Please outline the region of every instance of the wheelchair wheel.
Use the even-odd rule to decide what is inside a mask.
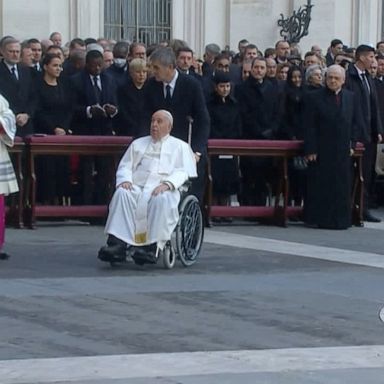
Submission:
[[[176,228],[176,246],[177,254],[182,264],[186,267],[194,264],[200,252],[203,240],[204,229],[203,218],[198,199],[194,195],[189,195],[180,203],[180,216],[178,224]]]
[[[163,265],[165,269],[171,269],[174,267],[176,259],[175,254],[170,243],[171,242],[167,242],[162,252],[163,261]]]

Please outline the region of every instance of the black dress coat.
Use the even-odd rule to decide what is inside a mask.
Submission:
[[[198,81],[191,76],[179,73],[171,101],[169,106],[166,102],[163,89],[163,83],[157,81],[153,78],[149,79],[145,91],[145,119],[146,123],[141,134],[142,135],[148,135],[151,117],[153,113],[160,109],[165,109],[170,111],[173,116],[174,120],[172,135],[187,142],[188,142],[188,116],[193,119],[192,139],[191,146],[194,152],[206,153],[210,122],[208,113],[201,87]]]
[[[128,67],[128,65],[122,68],[118,67],[114,64],[113,64],[108,68],[106,69],[106,73],[113,77],[118,88],[124,85],[130,78]]]
[[[210,138],[219,139],[241,139],[241,119],[239,106],[236,100],[231,96],[226,97],[224,101],[222,97],[215,94],[212,99],[208,104],[208,109],[210,116],[211,123]],[[211,172],[213,180],[213,190],[214,194],[220,194],[227,195],[236,194],[239,189],[239,170],[237,157],[227,158],[220,156],[211,156]]]
[[[346,82],[345,87],[354,93],[363,118],[363,129],[358,138],[364,143],[377,142],[377,135],[383,133],[381,120],[375,83],[369,74],[366,75],[371,92],[370,93],[370,110],[366,99],[364,96],[364,87],[361,80],[355,65],[349,65],[346,75]]]
[[[140,90],[135,86],[131,79],[127,79],[124,85],[118,88],[117,96],[118,100],[119,113],[115,120],[116,134],[122,136],[136,136],[147,128],[148,131],[148,126],[144,128],[144,115],[145,89],[146,83]]]
[[[265,80],[261,83],[251,76],[238,87],[235,94],[240,106],[243,130],[242,135],[242,139],[261,140],[275,139],[279,126],[279,95],[278,88],[270,80]],[[266,197],[268,193],[268,181],[273,182],[274,174],[273,164],[271,158],[255,157],[241,157],[240,163],[242,174],[242,188],[243,194],[241,198],[241,202],[246,205],[264,205],[266,201]]]
[[[338,229],[348,228],[351,224],[351,171],[352,173],[350,150],[356,141],[362,121],[357,106],[357,100],[352,92],[345,90],[340,91],[340,104],[337,103],[336,95],[327,88],[324,88],[307,94],[305,106],[304,122],[306,127],[304,145],[306,154],[317,154],[317,161],[309,164],[307,178],[308,182],[307,189],[307,197],[305,203],[305,221],[310,224],[318,225],[323,228]]]
[[[303,116],[303,107],[304,99],[303,101],[304,92],[302,87],[296,87],[290,86],[286,83],[285,91],[281,99],[281,121],[279,138],[291,140],[294,139],[302,140],[304,135]]]
[[[87,118],[87,107],[98,104],[97,96],[89,74],[85,69],[80,72],[71,78],[71,82],[75,98],[74,117],[72,123],[72,130],[74,134],[81,135],[98,135],[107,136],[113,134],[113,121],[117,114],[113,118],[109,116],[92,116],[92,118]],[[113,165],[112,158],[98,156],[93,159],[88,157],[81,160],[81,167],[80,185],[79,189],[82,192],[81,203],[86,205],[91,204],[105,204],[109,201],[111,192],[113,189],[113,184],[111,176]],[[100,75],[101,87],[100,106],[107,104],[118,106],[116,84],[113,78],[103,71]]]
[[[34,132],[33,125],[33,120],[36,104],[35,89],[34,78],[33,80],[31,69],[17,63],[17,69],[19,78],[17,81],[9,70],[4,61],[0,61],[0,93],[8,100],[11,109],[15,115],[22,113],[27,113],[30,117],[30,118],[26,125],[22,127],[17,126],[17,130],[16,135],[23,137]]]
[[[59,127],[65,129],[68,134],[70,128],[73,114],[73,94],[67,82],[59,80],[57,86],[48,85],[41,77],[36,84],[36,91],[37,103],[35,115],[35,132],[53,135],[54,133],[54,128]]]
[[[265,80],[261,83],[251,76],[236,89],[235,95],[240,105],[243,127],[243,138],[256,140],[259,139],[272,139],[275,135],[279,126],[279,96],[277,88],[269,81]]]
[[[74,105],[74,117],[72,123],[72,130],[74,134],[83,135],[109,135],[113,134],[113,118],[109,117],[99,116],[88,118],[86,112],[88,107],[97,104],[97,100],[91,79],[89,73],[85,69],[69,78],[72,88],[75,102]],[[117,89],[115,81],[111,76],[104,72],[100,73],[101,89],[101,100],[100,105],[109,104],[116,106],[118,106],[117,97]]]
[[[59,127],[64,129],[68,135],[73,112],[73,99],[71,90],[68,84],[59,79],[58,84],[54,86],[47,84],[42,77],[36,82],[36,88],[37,104],[35,116],[35,132],[50,135],[55,135],[54,129]],[[39,181],[37,191],[38,200],[44,203],[54,203],[56,198],[59,202],[62,197],[67,197],[70,195],[69,166],[69,161],[68,157],[62,156],[43,156],[37,159],[37,177]]]

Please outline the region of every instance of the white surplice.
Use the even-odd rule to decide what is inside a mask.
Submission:
[[[16,129],[15,117],[13,113],[10,109],[7,101],[4,97],[0,95],[0,124],[4,131],[3,133],[0,133],[0,194],[4,194],[6,195],[18,191],[18,186],[12,163],[9,156],[7,148],[13,146]]]
[[[161,249],[169,239],[179,219],[178,208],[180,197],[179,188],[190,178],[197,177],[195,157],[189,145],[183,141],[168,135],[158,142],[154,142],[150,136],[140,138],[132,142],[122,159],[117,170],[116,181],[117,188],[110,203],[108,218],[105,229],[105,233],[115,236],[128,244],[137,246],[157,243]],[[153,191],[161,182],[166,182],[173,186],[172,190],[164,192],[156,196],[152,196]],[[133,184],[132,190],[127,190],[118,186],[124,182],[129,182]]]

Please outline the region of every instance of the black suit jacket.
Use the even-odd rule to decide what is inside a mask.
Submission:
[[[97,101],[92,82],[89,73],[85,70],[83,70],[71,77],[70,80],[75,98],[74,114],[74,118],[72,122],[72,130],[75,134],[86,135],[111,135],[113,131],[112,121],[112,117],[100,117],[100,116],[89,118],[87,116],[87,107],[97,104]],[[116,84],[113,78],[105,72],[100,73],[101,89],[101,101],[100,105],[111,104],[117,107],[117,93]]]
[[[364,121],[363,129],[360,135],[360,140],[366,143],[377,141],[377,135],[383,133],[378,103],[376,88],[375,84],[371,77],[366,72],[370,90],[370,104],[369,106],[365,98],[364,87],[362,81],[354,64],[348,66],[348,68],[345,87],[354,93]]]
[[[174,120],[172,135],[187,142],[188,140],[188,117],[193,118],[192,133],[192,140],[191,145],[194,152],[205,153],[209,134],[210,121],[208,112],[200,84],[191,76],[179,73],[178,77],[172,97],[171,104],[168,108],[166,104],[163,88],[163,83],[156,81],[153,77],[149,80],[145,90],[145,121],[144,130],[140,135],[148,135],[150,124],[150,120],[153,113],[160,109],[164,109],[168,110],[172,113]]]
[[[36,106],[36,101],[34,84],[34,80],[31,74],[31,68],[17,64],[17,67],[19,79],[15,79],[4,62],[5,61],[0,61],[0,93],[8,100],[11,109],[15,115],[22,113],[27,113],[30,117],[28,123],[22,127],[17,126],[17,135],[22,137],[27,135],[33,133],[33,118]]]

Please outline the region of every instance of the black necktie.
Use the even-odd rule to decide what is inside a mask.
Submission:
[[[365,73],[362,73],[361,76],[364,88],[368,95],[370,94],[370,90],[368,82],[368,80]]]
[[[36,64],[34,66],[35,70],[39,72],[40,71],[39,66],[40,65]]]
[[[370,89],[368,84],[368,80],[365,73],[362,73],[361,76],[362,81],[363,85],[364,95],[366,102],[366,106],[367,108],[365,112],[367,115],[367,120],[370,121],[371,119],[371,108]]]
[[[98,76],[93,76],[93,85],[96,101],[99,105],[101,102],[101,90],[98,85]]]
[[[18,75],[17,75],[15,66],[12,66],[11,71],[12,76],[17,80],[18,80]]]
[[[341,101],[340,92],[336,94],[335,95],[335,101],[337,106],[340,107],[341,103]]]
[[[171,91],[171,87],[168,83],[166,86],[166,98],[165,96],[166,107],[169,108],[171,104],[171,98],[172,100]]]

